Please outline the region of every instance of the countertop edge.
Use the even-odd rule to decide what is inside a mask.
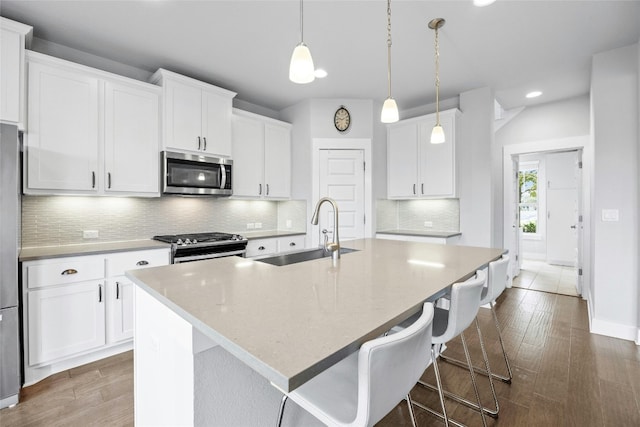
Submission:
[[[447,238],[458,236],[462,236],[462,232],[445,231],[440,232],[438,231],[424,231],[418,230],[396,229],[390,230],[381,230],[374,232],[377,234],[405,235],[424,237]]]
[[[56,246],[28,247],[21,248],[18,260],[22,262],[53,258],[58,258],[91,255],[97,255],[110,253],[157,249],[170,249],[170,245],[165,243],[149,239],[142,240],[124,241],[79,244]]]

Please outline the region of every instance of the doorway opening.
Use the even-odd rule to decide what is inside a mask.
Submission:
[[[530,143],[505,148],[504,168],[505,172],[504,189],[505,224],[504,243],[511,256],[512,264],[510,268],[512,286],[566,295],[588,297],[582,285],[585,280],[585,262],[583,249],[588,232],[588,182],[583,177],[583,159],[585,152],[581,137],[543,143]]]

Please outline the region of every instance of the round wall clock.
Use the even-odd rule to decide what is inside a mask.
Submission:
[[[334,124],[337,130],[341,132],[347,131],[350,126],[351,122],[350,114],[346,107],[341,105],[336,111],[334,115]]]

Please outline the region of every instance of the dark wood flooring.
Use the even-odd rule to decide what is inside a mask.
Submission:
[[[632,342],[589,334],[586,302],[578,298],[524,289],[513,288],[506,290],[496,304],[514,373],[512,385],[495,382],[501,408],[499,419],[487,418],[489,426],[640,426],[640,348]],[[121,426],[133,424],[133,384],[132,351],[54,375],[23,390],[21,403],[15,407],[0,410],[0,426],[74,426],[107,425]],[[479,316],[493,371],[505,372],[490,312],[482,308]],[[468,372],[460,368],[440,362],[445,388],[473,399]],[[448,400],[446,404],[451,417],[470,426],[481,426],[481,421],[478,413]],[[380,422],[379,427],[411,426],[406,404],[402,402]],[[412,392],[412,399],[438,409],[437,394],[417,386]],[[478,367],[482,359],[474,327],[465,333]],[[417,408],[418,426],[443,425],[438,419]],[[487,377],[479,377],[483,402],[491,403]],[[452,343],[447,351],[462,357],[460,341]],[[429,367],[424,378],[434,384],[433,369]]]

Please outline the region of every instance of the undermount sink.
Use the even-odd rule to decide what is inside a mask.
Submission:
[[[284,253],[279,255],[270,256],[262,258],[255,258],[255,260],[277,266],[283,266],[317,259],[324,258],[330,258],[331,254],[326,251],[322,248],[313,249],[295,252]],[[340,247],[340,255],[344,254],[356,251],[358,250],[355,249]]]

